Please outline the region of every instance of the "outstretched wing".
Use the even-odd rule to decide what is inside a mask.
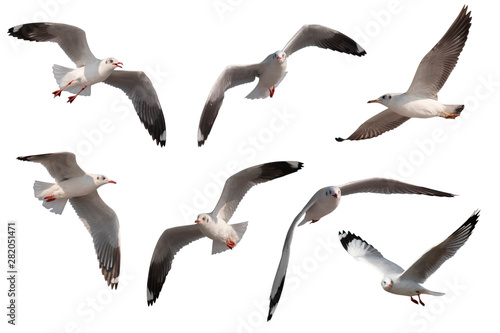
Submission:
[[[403,278],[415,281],[419,283],[423,283],[447,260],[454,256],[457,251],[463,246],[470,236],[479,218],[479,211],[476,211],[467,221],[445,240],[428,251],[409,268],[402,274],[401,278]]]
[[[18,160],[35,162],[40,163],[46,168],[51,176],[58,182],[68,179],[85,175],[85,172],[80,168],[76,162],[76,158],[73,153],[65,152],[61,152],[59,153],[54,153],[17,157]]]
[[[342,196],[357,193],[367,192],[371,193],[388,194],[414,194],[444,197],[451,197],[456,196],[453,194],[431,189],[391,179],[381,178],[372,178],[351,182],[340,186]]]
[[[109,77],[103,82],[120,89],[130,98],[139,117],[144,126],[155,141],[163,147],[166,140],[166,128],[164,116],[157,94],[150,80],[144,72],[140,71],[113,71]]]
[[[437,99],[437,95],[456,65],[459,56],[465,44],[471,24],[471,13],[467,11],[467,6],[464,6],[456,19],[449,29],[441,39],[426,55],[421,61],[409,88],[408,93],[415,95],[425,96],[429,98]]]
[[[171,268],[172,262],[176,253],[182,248],[188,244],[205,236],[200,232],[198,225],[189,225],[166,229],[160,237],[157,243],[153,253],[149,269],[147,284],[147,299],[148,305],[152,305],[156,300],[158,298],[167,275]]]
[[[226,67],[217,80],[211,90],[206,102],[200,119],[198,133],[198,146],[202,146],[207,138],[211,130],[223,101],[225,91],[235,86],[251,82],[261,75],[262,69],[262,64],[258,64],[239,66],[230,66]]]
[[[41,23],[32,23],[24,24],[10,28],[8,31],[9,35],[21,39],[30,41],[43,42],[48,41],[58,43],[59,45],[73,62],[79,67],[85,66],[86,64],[97,60],[96,58],[92,53],[87,43],[85,31],[77,27],[65,24],[39,22]]]

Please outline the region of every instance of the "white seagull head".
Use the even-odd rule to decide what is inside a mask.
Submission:
[[[203,214],[199,214],[195,222],[196,223],[202,225],[207,225],[212,219],[208,214],[202,213]]]
[[[92,176],[97,187],[110,183],[112,184],[116,184],[116,182],[110,179],[103,175],[92,174],[91,176]]]
[[[123,63],[112,57],[110,57],[101,61],[101,65],[105,67],[105,68],[109,70],[113,70],[117,68],[123,68]]]
[[[384,290],[388,291],[392,288],[394,283],[393,283],[392,279],[386,277],[381,281],[381,285]]]
[[[282,63],[285,62],[286,58],[286,53],[283,51],[276,51],[272,56],[273,60],[278,61],[278,63]]]
[[[392,99],[396,96],[402,95],[399,93],[388,93],[383,95],[378,98],[373,100],[369,100],[368,103],[379,103],[388,107],[389,107],[395,103],[394,99]]]

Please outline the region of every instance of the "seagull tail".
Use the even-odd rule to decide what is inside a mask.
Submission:
[[[38,181],[35,181],[34,186],[34,193],[36,198],[43,201],[43,206],[48,209],[53,213],[57,214],[61,214],[63,211],[67,201],[67,199],[59,199],[51,201],[45,201],[44,198],[52,193],[53,191],[52,187],[56,184]]]
[[[232,228],[234,232],[233,236],[231,236],[231,240],[234,242],[233,247],[237,245],[243,236],[243,235],[246,231],[248,223],[249,222],[243,222],[235,224],[227,225]],[[212,250],[212,254],[216,254],[227,250],[231,248],[227,245],[218,241],[214,240],[213,243]]]
[[[265,98],[270,97],[270,91],[264,87],[258,84],[257,85],[246,97],[248,99],[263,99]]]
[[[446,109],[446,112],[450,114],[454,114],[459,115],[462,111],[464,109],[464,105],[444,105]]]
[[[71,73],[75,70],[75,69],[62,66],[54,64],[52,68],[54,77],[60,89],[66,87],[74,77]],[[80,93],[80,96],[90,96],[90,86],[89,86],[81,92],[80,91],[81,89],[84,86],[73,83],[63,90],[75,94]]]

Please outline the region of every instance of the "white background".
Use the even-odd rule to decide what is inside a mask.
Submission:
[[[461,10],[463,1],[261,1],[227,0],[158,2],[148,1],[112,1],[87,2],[40,0],[2,3],[0,11],[2,26],[1,92],[3,103],[0,115],[1,165],[3,170],[1,252],[6,253],[6,221],[17,221],[18,235],[17,327],[6,325],[7,280],[0,284],[2,326],[13,332],[95,332],[140,331],[201,332],[369,331],[401,332],[484,331],[497,325],[498,241],[498,144],[497,131],[500,81],[497,10],[479,1],[468,1],[473,18],[469,37],[456,67],[439,95],[440,102],[467,105],[461,116],[454,121],[439,118],[409,121],[395,130],[368,141],[336,143],[335,136],[347,137],[363,122],[384,108],[365,102],[387,92],[405,92],[422,57],[438,42]],[[167,147],[156,147],[123,92],[102,83],[92,87],[92,97],[80,97],[71,105],[66,103],[68,92],[55,100],[50,92],[57,89],[51,65],[74,66],[57,44],[21,41],[6,35],[8,27],[35,21],[64,22],[85,29],[91,50],[99,58],[112,56],[123,62],[126,70],[145,70],[156,87],[167,122]],[[81,167],[88,172],[104,174],[118,183],[100,188],[99,193],[120,218],[122,251],[121,274],[118,290],[110,291],[101,275],[90,238],[69,203],[61,216],[50,213],[33,196],[33,181],[53,181],[42,165],[15,160],[19,156],[60,151],[74,152]],[[242,242],[232,251],[211,256],[211,241],[202,239],[179,251],[156,305],[147,307],[146,282],[150,259],[158,238],[166,228],[193,223],[198,213],[211,211],[218,200],[222,182],[233,172],[253,165],[278,160],[299,160],[306,166],[298,173],[252,188],[238,208],[231,222],[250,221]],[[301,50],[288,59],[288,74],[271,100],[244,100],[255,82],[229,90],[205,147],[197,148],[197,127],[205,100],[216,78],[227,65],[256,63],[280,48],[306,23],[322,24],[349,35],[364,47],[368,55],[360,58],[315,48]],[[421,255],[453,232],[478,208],[482,210],[479,224],[466,245],[424,284],[429,289],[448,293],[443,297],[423,296],[426,307],[416,306],[406,297],[389,294],[380,288],[378,272],[347,255],[336,238],[339,230],[349,230],[363,237],[390,259],[407,268]],[[287,280],[280,304],[271,322],[266,322],[269,295],[287,229],[297,213],[319,188],[377,176],[390,177],[460,195],[452,199],[404,195],[359,194],[344,198],[339,208],[316,224],[303,226],[295,235]],[[0,265],[7,271],[5,254]]]

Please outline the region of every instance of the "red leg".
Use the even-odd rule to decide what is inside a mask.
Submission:
[[[411,297],[411,301],[416,304],[418,305],[418,301],[415,300],[415,298],[414,300],[412,296],[409,297]]]
[[[68,97],[68,101],[67,102],[71,104],[82,91],[86,88],[88,87],[86,86],[84,86],[76,95]]]
[[[57,199],[55,198],[49,198],[51,199],[47,199],[46,202],[49,202],[54,201]]]
[[[312,219],[311,222],[312,223],[317,223],[315,222],[319,221],[319,219],[315,220],[316,219]]]
[[[230,238],[229,237],[225,244],[231,249],[233,249],[234,245],[235,247],[235,242]]]
[[[420,294],[418,294],[418,298],[421,305],[424,306],[426,305],[421,301],[420,296]]]
[[[71,81],[65,86],[61,89],[59,90],[57,90],[51,93],[54,94],[54,98],[61,95],[62,91],[70,85],[74,80]]]
[[[45,200],[51,199],[55,200],[54,195],[50,195],[46,196],[42,199],[47,199]]]
[[[275,86],[273,86],[272,89],[269,89],[270,95],[271,99],[272,98],[275,92]]]

